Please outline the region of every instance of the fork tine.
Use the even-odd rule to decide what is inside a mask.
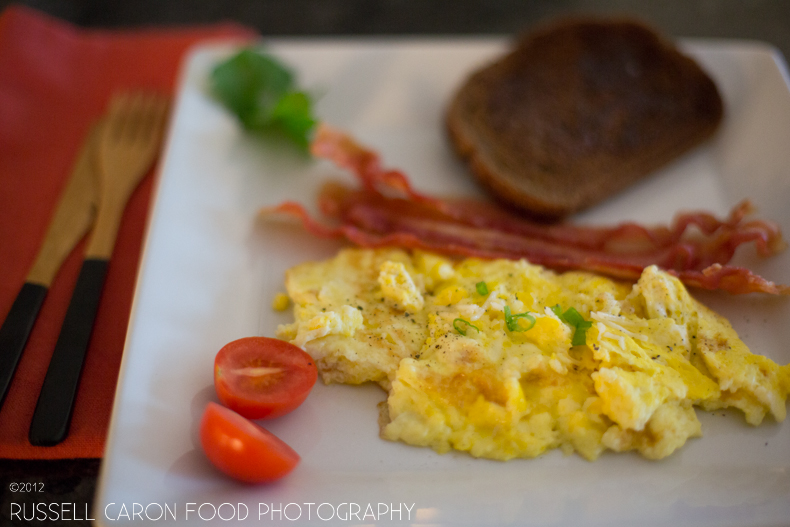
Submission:
[[[159,141],[163,132],[164,124],[167,112],[167,103],[166,99],[159,95],[155,94],[151,94],[147,101],[147,106],[143,123],[141,133],[146,141],[155,142]]]
[[[167,98],[153,92],[135,91],[137,92],[123,92],[113,96],[109,106],[108,115],[108,127],[105,140],[116,142],[124,140],[129,141],[148,141],[157,142],[161,137],[163,130],[163,125],[166,119],[168,105]]]
[[[111,100],[108,111],[106,132],[105,137],[109,136],[116,139],[121,135],[123,129],[125,112],[128,105],[129,97],[128,93],[123,92],[114,95]]]
[[[141,128],[141,133],[145,139],[149,139],[154,133],[155,135],[158,120],[157,109],[157,96],[154,94],[150,94],[146,99],[145,104],[146,108],[142,119]]]
[[[139,92],[131,94],[128,106],[125,109],[124,127],[123,129],[124,139],[129,140],[134,140],[140,127],[141,115],[144,111],[145,98],[143,94]]]
[[[164,130],[164,126],[166,122],[169,106],[167,98],[158,95],[155,100],[154,110],[155,128],[156,135],[160,140]]]
[[[148,100],[149,96],[144,92],[136,92],[131,96],[131,100],[127,109],[127,116],[125,132],[127,134],[127,138],[134,141],[138,138],[145,123],[146,115],[148,111]]]

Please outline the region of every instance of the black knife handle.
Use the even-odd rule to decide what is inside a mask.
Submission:
[[[25,282],[15,300],[0,330],[0,408],[2,407],[16,369],[41,306],[48,290],[46,286],[29,282]]]
[[[66,437],[70,424],[74,402],[85,356],[90,339],[109,262],[103,259],[86,259],[83,263],[39,396],[29,432],[30,443],[37,446],[51,446],[59,443]]]

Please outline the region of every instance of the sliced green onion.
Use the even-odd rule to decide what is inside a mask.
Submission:
[[[488,295],[489,291],[487,285],[484,281],[483,281],[476,283],[476,289],[479,295]]]
[[[565,321],[562,313],[562,309],[558,303],[550,308],[560,320],[564,322]]]
[[[563,313],[563,318],[566,322],[572,326],[577,327],[585,321],[581,314],[574,308],[570,307]]]
[[[571,306],[563,315],[566,321],[575,328],[574,334],[572,338],[572,346],[586,345],[586,330],[592,327],[592,322],[585,320],[579,312]]]
[[[530,330],[536,324],[536,319],[530,313],[526,312],[518,314],[512,314],[509,306],[505,306],[504,311],[506,324],[509,331],[514,332],[518,331],[521,332]],[[521,327],[519,324],[519,318],[525,318],[529,323],[529,327]]]
[[[479,332],[481,330],[469,322],[461,318],[456,318],[453,322],[453,326],[456,331],[460,334],[464,336],[466,335],[466,329],[459,324],[462,323],[468,326],[473,328]]]
[[[581,326],[577,326],[574,332],[572,339],[572,346],[577,346],[586,345],[586,331],[590,326],[583,327]]]
[[[556,305],[550,308],[557,316],[562,321],[568,324],[574,328],[574,333],[572,337],[572,346],[586,345],[586,331],[592,326],[592,322],[585,320],[581,314],[576,309],[572,307],[569,308],[563,313],[559,304]]]

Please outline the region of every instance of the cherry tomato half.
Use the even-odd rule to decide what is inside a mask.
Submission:
[[[209,460],[221,471],[234,478],[247,483],[261,483],[274,481],[284,476],[293,470],[300,460],[299,455],[284,442],[266,430],[238,414],[211,401],[204,412],[200,425],[200,438],[203,449]]]
[[[250,419],[275,418],[288,413],[300,405],[306,398],[317,379],[317,369],[313,360],[306,352],[287,342],[276,339],[263,337],[247,337],[228,343],[216,355],[214,369],[214,381],[216,392],[223,405]]]

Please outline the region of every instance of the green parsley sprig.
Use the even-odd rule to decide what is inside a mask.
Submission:
[[[310,135],[317,122],[313,114],[313,105],[311,97],[305,92],[298,89],[294,73],[274,57],[251,48],[245,48],[213,69],[210,76],[210,85],[213,95],[237,117],[246,130],[257,133],[281,135],[294,143],[302,149],[306,150],[310,141]]]

